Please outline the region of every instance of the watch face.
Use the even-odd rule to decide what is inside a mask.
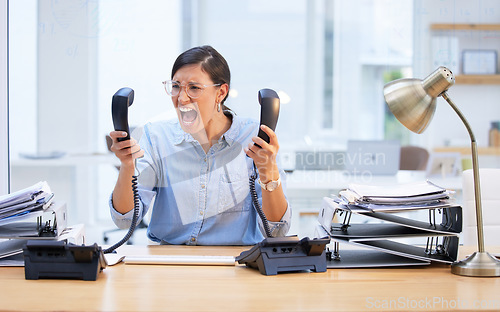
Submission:
[[[278,182],[276,181],[272,181],[268,183],[267,184],[266,190],[267,189],[269,191],[274,191],[278,186]]]

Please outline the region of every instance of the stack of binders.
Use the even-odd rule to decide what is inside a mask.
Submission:
[[[28,240],[65,240],[69,238],[81,243],[84,239],[84,232],[83,225],[78,225],[74,227],[67,227],[67,213],[65,204],[57,203],[53,201],[54,195],[46,181],[41,181],[29,187],[10,194],[0,196],[0,266],[20,266],[24,265],[23,254],[23,247]]]
[[[353,184],[333,198],[324,197],[318,219],[317,235],[321,237],[329,236],[334,242],[334,250],[329,253],[328,268],[355,267],[371,267],[417,265],[427,265],[433,262],[450,264],[458,258],[459,235],[462,230],[462,208],[454,203],[452,196],[453,192],[426,181],[415,183],[392,186],[377,186]],[[340,248],[341,244],[347,244],[348,248]]]

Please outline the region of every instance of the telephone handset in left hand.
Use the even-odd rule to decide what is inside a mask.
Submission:
[[[115,131],[125,131],[128,137],[118,138],[118,141],[124,141],[130,139],[129,127],[128,122],[128,107],[133,104],[134,98],[134,90],[126,87],[120,89],[113,95],[112,102],[112,117]]]

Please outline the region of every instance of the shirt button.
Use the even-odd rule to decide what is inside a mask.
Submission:
[[[200,211],[199,214],[202,215],[203,215],[203,211]]]
[[[205,187],[204,183],[203,185],[202,183],[201,188],[204,189]]]
[[[191,239],[192,243],[193,242],[197,239],[193,237]]]

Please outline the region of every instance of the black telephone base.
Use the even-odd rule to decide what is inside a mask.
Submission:
[[[89,246],[83,246],[67,243],[64,241],[52,241],[28,240],[23,250],[25,265],[25,277],[27,280],[48,279],[78,279],[90,281],[95,281],[100,273],[107,265],[101,248],[96,244]]]
[[[264,275],[275,275],[282,272],[297,272],[302,271],[325,272],[327,268],[325,246],[330,242],[330,238],[314,239],[305,238],[300,240],[295,236],[287,237],[267,238],[250,249],[241,253],[236,259],[240,264],[246,264],[246,266],[257,269]]]

